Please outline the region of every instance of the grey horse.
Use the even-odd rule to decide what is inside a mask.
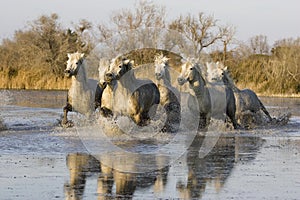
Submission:
[[[189,61],[186,61],[181,67],[181,73],[178,77],[177,80],[179,84],[179,85],[183,85],[184,83],[188,82],[190,87],[190,97],[192,98],[189,98],[188,106],[192,111],[199,110],[199,121],[198,130],[204,130],[207,128],[209,124],[211,119],[212,107],[209,89],[208,89],[207,85],[200,72],[201,71],[197,63],[193,63]]]
[[[121,115],[129,116],[136,124],[142,126],[146,125],[150,118],[150,111],[156,112],[156,108],[160,101],[160,95],[159,91],[157,87],[152,81],[148,80],[137,79],[134,74],[133,65],[134,61],[126,58],[118,58],[113,59],[106,73],[105,72],[105,77],[108,83],[117,80],[117,86],[114,91],[113,104],[112,108],[114,114]]]
[[[214,63],[215,62],[211,62],[209,63],[207,62],[206,64],[207,78],[210,84],[212,84],[212,89],[209,91],[217,90],[219,88],[223,88],[224,91],[225,88],[225,93],[226,103],[225,107],[227,116],[230,120],[235,130],[236,129],[240,127],[240,126],[237,122],[235,114],[236,114],[236,100],[232,88],[223,82],[223,78],[222,76],[223,72],[220,66],[222,64],[218,62]],[[213,96],[213,94],[211,91],[211,96]],[[220,92],[222,89],[219,89]]]
[[[255,117],[257,113],[261,110],[264,112],[269,122],[273,121],[273,119],[263,104],[257,96],[253,90],[247,89],[240,90],[238,87],[236,87],[228,72],[227,68],[226,66],[223,70],[223,79],[224,83],[230,87],[233,91],[236,99],[236,109],[237,107],[236,114],[236,118],[241,122],[245,121],[245,116],[249,116],[249,114],[251,118]]]
[[[166,112],[167,116],[166,122],[163,128],[162,129],[163,132],[176,132],[179,128],[180,123],[181,119],[180,95],[179,91],[174,87],[171,84],[171,79],[169,70],[169,66],[168,62],[169,58],[166,57],[162,54],[160,54],[155,56],[154,65],[155,63],[155,71],[156,83],[158,88],[160,92],[160,103],[164,108]]]
[[[63,108],[64,114],[62,122],[62,126],[66,127],[73,126],[73,123],[67,119],[67,115],[69,111],[75,111],[90,117],[95,110],[95,93],[97,86],[97,80],[87,78],[85,69],[84,54],[76,52],[72,54],[68,54],[68,59],[66,68],[64,72],[66,77],[72,78],[71,86],[68,91],[67,102],[65,107]],[[98,87],[98,91],[102,89]]]

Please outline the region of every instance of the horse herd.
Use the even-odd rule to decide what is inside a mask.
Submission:
[[[134,66],[134,61],[121,56],[116,57],[109,62],[102,62],[99,67],[99,80],[88,79],[86,74],[84,53],[76,53],[68,54],[67,66],[65,70],[65,75],[72,78],[71,86],[68,92],[67,103],[63,109],[64,113],[62,124],[65,128],[74,125],[67,117],[68,111],[76,111],[87,116],[91,116],[97,109],[105,117],[128,116],[136,125],[143,126],[147,126],[156,113],[158,106],[164,108],[166,115],[165,123],[161,131],[166,132],[174,132],[178,131],[181,120],[181,94],[178,88],[172,83],[170,73],[169,59],[161,53],[155,56],[152,67],[155,80],[136,78]],[[199,121],[198,130],[206,130],[210,123],[212,117],[224,119],[223,115],[226,114],[226,120],[231,122],[235,129],[249,126],[249,120],[260,114],[261,109],[267,117],[266,121],[270,123],[273,119],[255,93],[250,89],[241,90],[236,87],[226,67],[219,63],[207,63],[203,65],[196,61],[191,59],[183,60],[180,70],[180,74],[176,80],[179,86],[189,84],[189,94],[188,107],[192,112],[196,112]]]

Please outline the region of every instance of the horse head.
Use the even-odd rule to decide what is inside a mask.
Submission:
[[[122,76],[133,68],[134,61],[126,58],[118,59],[120,58],[114,58],[108,68],[107,72],[105,74],[105,80],[109,82],[113,81],[114,80],[119,80]]]
[[[105,58],[101,58],[99,62],[98,73],[99,71],[99,83],[102,88],[105,88],[107,84],[106,76],[105,75],[108,70],[109,66],[109,60]]]
[[[207,73],[207,78],[209,82],[223,82],[223,78],[224,66],[222,63],[218,62],[214,63],[216,62],[208,62],[206,63]]]
[[[76,52],[76,53],[69,54],[71,53],[66,54],[68,55],[68,57],[67,66],[64,72],[65,76],[69,77],[74,76],[76,76],[80,68],[80,67],[83,63],[84,57],[83,59],[84,55],[85,54]]]
[[[226,86],[227,85],[230,86],[232,88],[236,87],[235,86],[233,79],[231,77],[227,66],[223,68],[222,71],[222,80]]]
[[[191,61],[186,61],[181,67],[181,71],[179,76],[178,76],[177,80],[180,86],[187,82],[192,82],[196,80],[197,78],[197,74],[201,73],[200,72],[200,68],[199,70],[198,64]]]
[[[155,76],[157,80],[159,80],[163,78],[166,74],[167,66],[168,68],[168,62],[169,58],[168,58],[162,54],[159,54],[155,56],[155,62],[154,60],[155,68]]]

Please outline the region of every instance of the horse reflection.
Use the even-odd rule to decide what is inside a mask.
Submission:
[[[92,156],[87,154],[76,153],[67,155],[66,159],[67,165],[70,175],[70,182],[65,184],[64,186],[65,194],[67,200],[77,200],[82,199],[82,196],[84,192],[87,176],[92,173],[90,172],[99,173],[100,171],[100,162],[97,160]]]
[[[169,167],[165,167],[158,170],[144,173],[131,173],[127,171],[134,171],[139,164],[147,165],[136,158],[129,157],[120,163],[115,163],[105,164],[109,163],[108,158],[100,159],[101,163],[91,155],[74,153],[67,156],[67,164],[70,174],[70,182],[65,185],[65,191],[66,199],[82,199],[86,185],[86,181],[89,176],[93,175],[97,175],[97,194],[98,199],[131,199],[140,192],[150,192],[150,196],[163,194],[177,190],[177,193],[167,195],[180,195],[173,198],[192,199],[201,199],[204,193],[209,187],[213,186],[216,192],[220,192],[230,176],[235,166],[241,162],[244,164],[254,160],[260,148],[263,144],[264,140],[259,137],[229,136],[220,138],[210,153],[204,158],[199,158],[199,151],[205,137],[197,135],[188,149],[184,158],[187,159],[182,163],[186,163],[187,174],[179,175],[181,171],[173,171],[177,166],[171,166],[171,176],[169,175]],[[165,160],[155,157],[156,166],[164,166]],[[176,182],[176,187],[171,188],[167,187],[167,182],[169,186]],[[131,159],[136,165],[129,164]],[[184,171],[184,168],[178,169]]]
[[[203,194],[205,191],[208,184],[214,185],[216,192],[220,192],[223,187],[231,173],[236,164],[241,161],[245,162],[253,160],[255,158],[256,154],[263,143],[261,138],[252,137],[248,138],[240,137],[228,137],[220,138],[210,153],[206,157],[202,158],[199,157],[199,151],[204,138],[203,136],[196,136],[190,147],[188,149],[186,156],[186,160],[188,171],[187,179],[186,183],[178,181],[176,187],[180,194],[180,198],[187,199],[201,199]],[[243,153],[247,151],[247,154]]]
[[[65,184],[65,191],[66,199],[82,199],[86,183],[86,178],[90,175],[94,173],[98,174],[97,185],[97,189],[98,199],[130,199],[133,197],[134,193],[137,188],[146,188],[152,186],[156,192],[162,191],[167,181],[168,167],[165,167],[159,170],[145,173],[137,173],[123,172],[107,166],[105,164],[101,163],[94,157],[88,154],[83,154],[75,153],[67,155],[67,164],[70,174],[70,183]],[[158,164],[160,159],[157,159]],[[134,169],[134,166],[131,167]],[[115,187],[115,191],[113,190]]]

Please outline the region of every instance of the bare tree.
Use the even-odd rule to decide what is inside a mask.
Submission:
[[[115,32],[121,33],[126,31],[133,30],[141,28],[158,27],[165,27],[165,20],[166,14],[165,7],[156,5],[152,1],[142,0],[135,5],[134,9],[122,9],[118,11],[113,12],[112,16],[110,18],[110,27],[104,24],[100,24],[98,27],[100,33],[101,39],[106,39],[111,36],[112,33]]]
[[[191,42],[192,47],[195,54],[198,55],[206,48],[214,44],[219,40],[223,38],[225,34],[228,34],[230,28],[226,27],[221,27],[217,24],[217,20],[211,15],[206,15],[202,12],[200,12],[197,17],[191,16],[193,15],[182,16],[170,23],[169,28],[177,31],[181,33],[186,38]]]
[[[165,23],[165,16],[166,18],[165,8],[161,6],[156,5],[151,1],[141,0],[136,4],[134,9],[133,10],[127,9],[123,9],[120,11],[116,12],[111,16],[111,20],[113,24],[117,27],[118,31],[123,31],[141,28],[154,27],[164,27]]]
[[[231,26],[225,26],[220,29],[222,33],[223,37],[222,36],[221,40],[223,44],[223,59],[222,59],[224,64],[226,64],[227,54],[227,50],[228,46],[232,41],[234,39],[235,31],[236,31],[235,27]]]
[[[251,38],[250,39],[250,46],[253,52],[253,54],[268,54],[269,52],[269,47],[267,39],[267,36],[263,35],[257,35]]]
[[[100,37],[99,41],[107,46],[108,51],[117,52],[121,53],[122,51],[131,50],[144,46],[155,47],[155,37],[158,33],[159,29],[165,28],[165,20],[166,16],[165,7],[156,5],[151,1],[146,0],[142,0],[137,3],[133,9],[122,9],[114,12],[110,18],[109,25],[104,24],[100,24],[98,27]]]

